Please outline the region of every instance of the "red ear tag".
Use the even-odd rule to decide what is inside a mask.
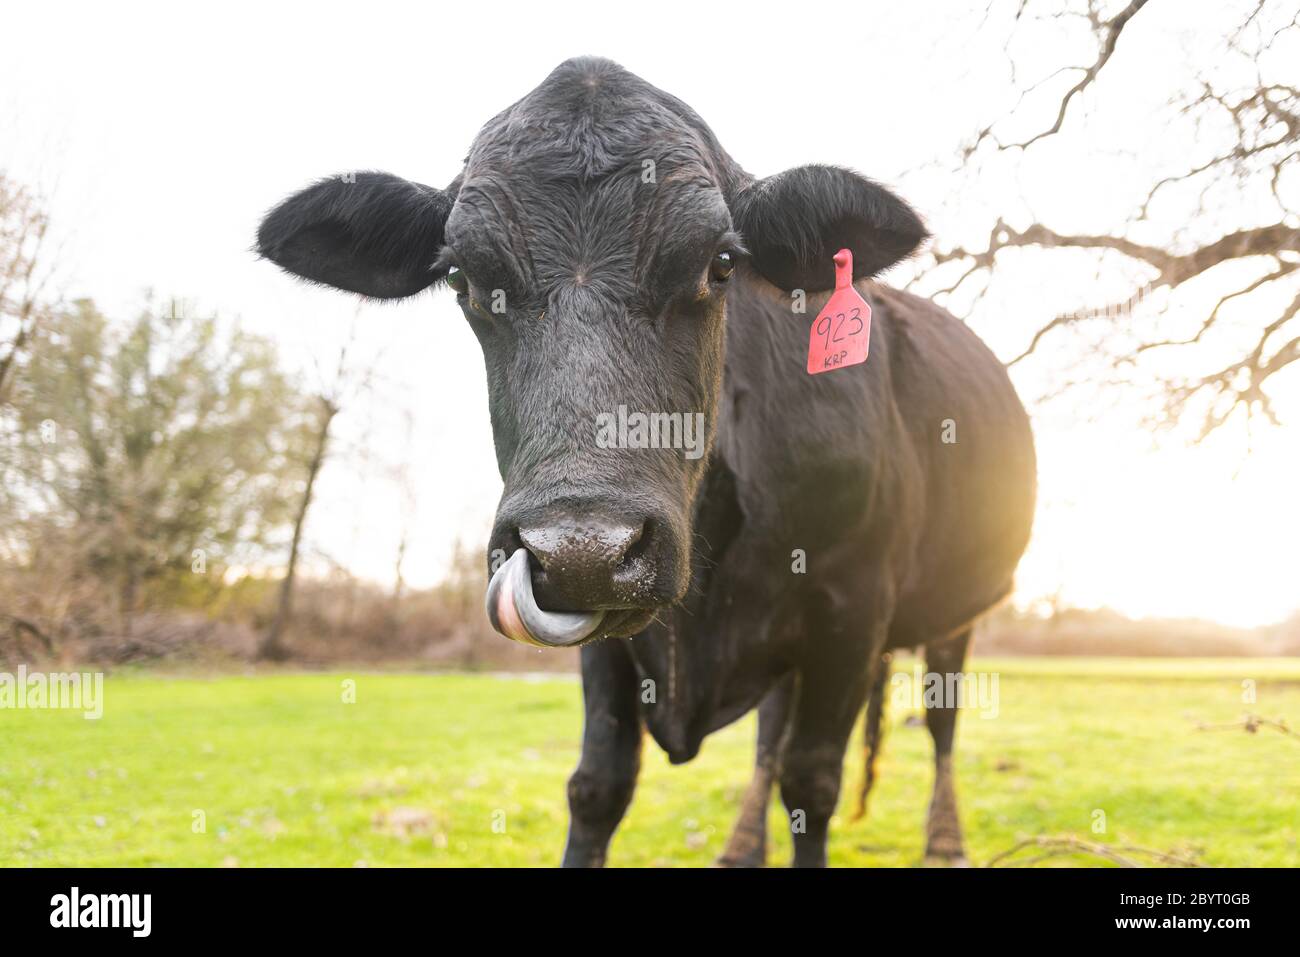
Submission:
[[[817,317],[810,331],[807,371],[810,375],[864,363],[868,357],[871,317],[871,308],[852,285],[852,252],[844,248],[833,256],[836,270],[836,289]]]

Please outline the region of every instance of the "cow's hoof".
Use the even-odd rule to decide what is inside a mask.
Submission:
[[[742,823],[738,825],[713,865],[722,868],[761,868],[766,866],[766,835],[762,829],[748,826]]]
[[[923,860],[922,866],[929,868],[967,868],[971,866],[969,860],[962,854],[953,855],[927,854]]]
[[[601,868],[605,867],[605,854],[601,852],[579,848],[566,848],[560,867],[568,869]]]

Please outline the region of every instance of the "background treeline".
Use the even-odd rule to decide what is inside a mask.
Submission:
[[[1006,605],[980,624],[976,633],[976,648],[980,653],[1003,655],[1076,655],[1154,657],[1200,657],[1289,656],[1300,655],[1300,613],[1278,624],[1254,628],[1237,628],[1199,619],[1130,619],[1110,609],[1060,608],[1045,613],[1023,613]]]

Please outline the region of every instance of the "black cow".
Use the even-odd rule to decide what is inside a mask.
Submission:
[[[373,298],[403,298],[444,280],[452,288],[485,353],[492,427],[504,489],[489,547],[489,616],[503,635],[542,646],[580,645],[586,716],[581,760],[568,786],[571,820],[564,864],[598,866],[634,791],[643,725],[675,764],[693,759],[705,737],[760,704],[757,770],[723,863],[762,864],[767,803],[775,780],[792,818],[795,865],[823,865],[848,736],[873,684],[880,701],[884,659],[893,648],[925,646],[933,671],[960,672],[974,619],[1006,596],[1031,528],[1036,461],[1027,417],[1000,363],[964,324],[929,302],[872,282],[871,277],[912,253],[927,235],[916,213],[891,192],[847,169],[809,165],[758,181],[734,162],[691,108],[605,59],[580,57],[561,64],[540,86],[482,127],[457,178],[440,190],[381,173],[355,173],[322,181],[284,201],[260,225],[258,251],[294,275]],[[868,362],[817,375],[805,372],[810,326],[834,286],[833,255],[851,250],[856,287],[873,309]],[[956,860],[963,854],[950,764],[956,711],[950,700],[928,711],[937,768],[927,839],[928,856]],[[651,414],[676,449],[609,426]],[[694,450],[688,442],[691,423],[704,423]]]

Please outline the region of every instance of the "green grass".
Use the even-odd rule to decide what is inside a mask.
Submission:
[[[547,866],[558,862],[565,831],[564,783],[577,758],[581,717],[579,684],[566,677],[538,680],[470,675],[336,673],[193,678],[117,673],[106,677],[104,718],[93,722],[74,712],[0,710],[0,865],[49,865],[488,865]],[[1300,724],[1300,661],[993,660],[983,659],[973,667],[1001,675],[998,718],[963,713],[958,732],[958,784],[969,855],[978,865],[1026,836],[1057,835],[1199,855],[1210,865],[1300,866],[1300,740],[1270,731],[1197,731],[1196,722],[1231,722],[1248,710]],[[611,848],[610,865],[707,865],[720,852],[752,764],[753,716],[710,738],[695,763],[673,769],[648,738],[638,795]],[[932,776],[928,733],[905,720],[913,709],[895,706],[868,819],[851,825],[843,813],[833,824],[832,865],[912,866],[921,858],[923,822]],[[785,862],[790,848],[778,800],[772,803],[773,861]],[[861,765],[856,733],[847,761],[842,808],[847,808]],[[348,677],[357,681],[357,703],[344,705],[340,687]],[[1242,679],[1255,679],[1258,703],[1242,704]],[[1095,810],[1105,811],[1106,833],[1092,833]],[[1072,857],[1055,863],[1096,864],[1094,858]],[[195,811],[203,812],[206,828],[195,832]]]

